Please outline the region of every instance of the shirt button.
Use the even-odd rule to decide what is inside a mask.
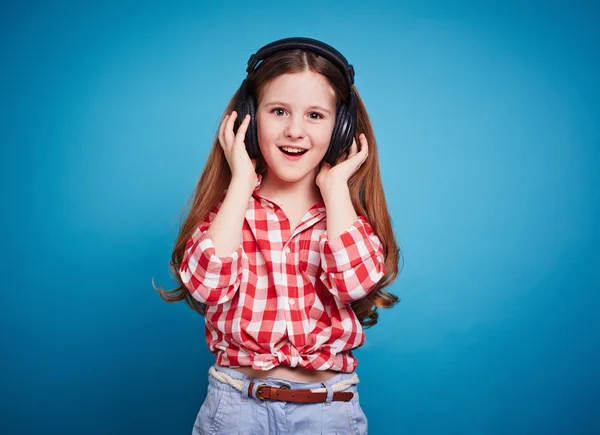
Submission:
[[[288,247],[287,246],[284,250],[285,254],[289,254],[290,252],[290,248]]]
[[[292,297],[292,299],[289,299],[289,303],[291,306],[295,305],[295,301]]]

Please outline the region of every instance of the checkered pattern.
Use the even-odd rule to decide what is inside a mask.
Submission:
[[[216,364],[231,367],[249,366],[259,370],[268,370],[280,364],[317,370],[330,369],[343,372],[353,372],[358,364],[351,351],[362,345],[365,338],[363,329],[348,303],[366,296],[383,275],[384,261],[381,242],[366,219],[361,216],[342,234],[334,240],[327,239],[325,206],[322,201],[311,208],[292,233],[289,222],[281,208],[257,194],[258,186],[249,201],[242,232],[243,243],[235,252],[226,257],[216,257],[213,242],[206,232],[221,204],[217,206],[199,226],[187,243],[180,270],[182,280],[194,298],[207,305],[205,326],[206,338],[210,351],[217,356]]]

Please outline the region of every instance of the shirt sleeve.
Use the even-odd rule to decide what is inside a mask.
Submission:
[[[216,305],[224,303],[230,300],[238,290],[241,279],[241,269],[242,245],[229,256],[220,257],[215,254],[214,244],[207,231],[219,208],[220,203],[198,227],[187,242],[179,271],[182,282],[196,300],[207,305]]]
[[[326,233],[321,235],[319,241],[319,248],[323,272],[320,279],[328,290],[342,302],[347,303],[364,298],[371,291],[384,275],[384,260],[383,245],[370,224],[363,216],[359,216],[357,220],[344,232],[333,240],[329,240]]]

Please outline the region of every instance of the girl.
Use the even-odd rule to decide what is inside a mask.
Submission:
[[[270,43],[250,57],[248,75],[228,105],[203,172],[199,180],[190,209],[178,235],[170,266],[180,285],[172,291],[158,290],[165,301],[184,301],[205,317],[206,340],[217,361],[209,372],[208,393],[195,422],[193,434],[274,434],[367,433],[367,420],[358,402],[356,365],[352,350],[364,344],[363,326],[374,326],[378,317],[377,308],[394,306],[398,298],[383,289],[397,277],[399,252],[394,236],[381,182],[374,136],[367,112],[353,84],[355,71],[342,55],[327,44],[307,38],[290,38]]]

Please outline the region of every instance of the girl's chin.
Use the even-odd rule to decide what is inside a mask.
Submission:
[[[294,170],[294,168],[282,168],[279,170],[268,170],[267,179],[270,176],[282,182],[289,183],[294,183],[310,178],[314,180],[314,178],[316,175],[314,169],[306,171],[307,170]]]

